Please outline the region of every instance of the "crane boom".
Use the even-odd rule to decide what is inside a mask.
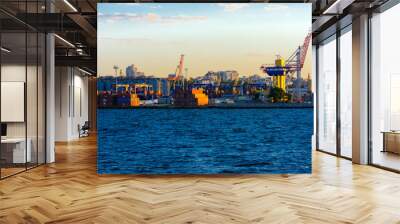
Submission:
[[[305,38],[302,46],[297,47],[295,51],[290,55],[286,61],[285,66],[281,67],[281,69],[283,69],[288,72],[292,72],[300,70],[303,68],[306,56],[310,42],[311,42],[312,34],[310,31]],[[267,70],[276,71],[273,69],[274,65],[265,64],[261,66],[261,69],[268,74]],[[280,57],[279,55],[278,58]]]
[[[180,60],[178,65],[176,67],[175,74],[171,74],[173,75],[171,77],[170,75],[168,79],[172,81],[176,81],[180,79],[180,78],[183,74],[183,68],[184,58],[184,54],[181,54],[180,56]]]
[[[178,67],[178,74],[177,72],[176,77],[180,77],[182,75],[183,69],[184,55],[185,54],[181,54],[180,59],[180,61]]]
[[[303,68],[304,63],[306,55],[308,50],[309,44],[311,40],[312,36],[312,35],[311,31],[306,37],[303,44],[301,52],[300,63],[300,67]]]

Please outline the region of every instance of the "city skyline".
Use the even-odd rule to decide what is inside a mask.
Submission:
[[[188,68],[188,78],[204,75],[209,71],[217,71],[236,70],[241,76],[264,75],[259,68],[263,64],[273,64],[277,54],[287,59],[303,41],[311,26],[311,9],[309,4],[265,4],[261,3],[253,4],[236,3],[232,4],[166,4],[139,3],[104,3],[98,5],[99,11],[98,26],[99,32],[98,43],[98,71],[100,76],[115,75],[114,65],[119,65],[125,75],[125,67],[134,64],[147,75],[158,77],[164,77],[174,73],[181,54],[185,54],[184,68]],[[311,71],[311,49],[310,47],[301,75],[306,78]]]
[[[112,74],[104,74],[99,76],[101,76],[126,77],[133,77],[129,75],[128,76],[126,69],[131,66],[134,65],[136,69],[137,67],[137,72],[136,77],[145,77],[164,78],[168,78],[168,74],[169,75],[174,73],[166,74],[163,76],[155,76],[151,74],[148,74],[144,71],[140,69],[139,65],[133,64],[130,64],[125,66],[125,65],[119,66],[121,65],[114,65],[118,67],[117,75],[115,76],[115,68]],[[203,74],[193,74],[192,76],[186,77],[184,73],[182,78],[195,78],[193,79],[204,77],[207,73],[214,72],[212,73],[227,72],[238,72],[235,70],[211,70],[209,71],[208,71]],[[243,74],[237,73],[239,74],[238,78],[248,78],[257,75],[263,78],[263,74],[259,73],[255,74]],[[311,73],[301,75],[304,80],[311,78]],[[295,77],[295,73],[290,76]]]

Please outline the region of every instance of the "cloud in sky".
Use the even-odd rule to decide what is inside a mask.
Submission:
[[[142,4],[140,3],[135,2],[133,3],[112,3],[116,5],[131,6],[139,6]]]
[[[131,42],[149,42],[153,40],[150,38],[142,38],[144,37],[137,38],[139,37],[131,38],[122,38],[106,37],[99,37],[99,39],[107,41],[114,41],[130,43]]]
[[[158,9],[162,8],[162,6],[158,4],[157,5],[151,4],[149,4],[149,8],[154,9]]]
[[[163,23],[174,22],[178,22],[199,21],[205,20],[208,18],[205,16],[192,16],[184,15],[168,16],[164,16],[154,13],[139,14],[133,13],[120,13],[106,14],[100,13],[98,14],[100,18],[100,19],[105,21],[108,22],[114,22],[127,20],[132,21],[136,21],[157,22]]]
[[[304,36],[311,25],[309,7],[304,4],[261,3],[253,4],[236,3],[232,4],[155,4],[140,3],[139,6],[126,7],[122,4],[117,6],[113,4],[99,4],[98,17],[99,26],[98,35],[98,50],[99,74],[114,74],[113,65],[117,64],[123,67],[132,63],[138,65],[146,74],[158,77],[164,77],[175,70],[177,62],[181,53],[186,55],[185,67],[189,68],[189,76],[195,76],[204,74],[209,70],[234,69],[244,75],[260,74],[259,68],[262,64],[274,62],[276,54],[280,54],[283,58],[287,58],[304,40]],[[303,76],[311,72],[311,65],[304,65]],[[281,28],[284,32],[270,32]],[[161,5],[161,9],[152,9],[157,7]],[[286,12],[291,15],[286,17]]]
[[[159,4],[151,3],[142,3],[135,2],[131,3],[112,3],[111,4],[119,6],[123,6],[123,7],[127,6],[131,6],[138,7],[138,6],[142,7],[146,7],[152,9],[160,9],[163,7]],[[106,4],[110,4],[111,3],[106,3]]]
[[[218,3],[217,5],[222,7],[225,10],[223,11],[230,12],[235,12],[241,9],[245,8],[249,6],[249,4],[245,3]]]
[[[268,12],[275,12],[277,11],[284,12],[284,10],[288,10],[289,9],[288,5],[284,4],[270,3],[271,4],[266,4],[268,5],[264,7],[264,10]]]

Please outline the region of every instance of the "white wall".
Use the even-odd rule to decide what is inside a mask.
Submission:
[[[25,82],[25,73],[26,75],[25,68],[26,70],[25,64],[21,65],[15,64],[4,64],[6,65],[2,65],[1,69],[2,69],[1,77],[2,81],[18,81]],[[28,67],[28,71],[30,69],[33,69],[33,67]]]
[[[71,134],[74,138],[78,138],[79,134],[77,126],[79,125],[83,125],[87,120],[88,122],[88,78],[81,75],[83,73],[79,73],[79,75],[76,75],[76,69],[75,71],[74,80],[73,84],[74,88],[71,88],[75,91],[73,93],[74,95],[72,99],[75,101],[71,104],[75,107],[71,108],[72,114],[71,125],[72,129],[71,130]]]
[[[45,123],[44,116],[44,90],[43,88],[45,84],[43,78],[44,75],[41,71],[41,67],[39,67],[28,65],[26,68],[25,64],[20,64],[15,63],[11,64],[4,64],[1,66],[2,82],[22,82],[26,83],[26,105],[22,107],[20,112],[24,113],[26,112],[27,117],[26,121],[18,122],[7,122],[7,138],[24,138],[25,134],[29,140],[31,149],[32,161],[35,162],[37,158],[39,163],[45,163],[44,159],[45,141],[44,137],[45,133],[44,128]],[[3,110],[11,110],[11,108],[0,108]],[[21,90],[21,94],[24,94],[24,90]],[[2,96],[3,98],[8,96]]]
[[[32,80],[30,77],[31,74],[36,74],[36,67],[32,66],[25,67],[25,65],[11,64],[4,64],[1,68],[2,73],[1,81],[7,82],[8,81],[26,82],[25,77],[27,71],[29,75],[28,78],[28,83],[29,87],[36,86],[36,80]],[[25,137],[25,122],[8,122],[8,126],[7,131],[9,137]],[[36,88],[27,88],[27,107],[36,108],[37,101],[36,96]],[[30,128],[36,130],[36,123],[37,115],[27,108],[27,118],[29,123],[28,126],[28,138],[30,131],[29,133]],[[7,110],[7,108],[2,108],[2,110]]]
[[[78,125],[83,125],[85,121],[88,121],[88,78],[84,76],[85,75],[75,68],[69,67],[56,67],[56,80],[55,84],[56,88],[55,95],[55,141],[69,141],[79,138]]]
[[[55,141],[64,141],[68,140],[69,127],[68,123],[69,111],[69,95],[70,77],[67,72],[69,71],[67,67],[56,67],[55,70],[55,114],[54,112],[55,118]]]

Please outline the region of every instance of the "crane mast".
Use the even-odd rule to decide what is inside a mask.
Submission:
[[[176,81],[180,79],[183,74],[183,68],[184,58],[184,54],[181,54],[180,57],[179,63],[176,68],[175,73],[176,74],[174,74],[168,78],[170,79],[168,80],[175,81]]]
[[[176,75],[177,78],[181,77],[183,69],[184,55],[185,54],[181,54],[179,63],[178,67],[177,71],[178,69],[178,73]]]

